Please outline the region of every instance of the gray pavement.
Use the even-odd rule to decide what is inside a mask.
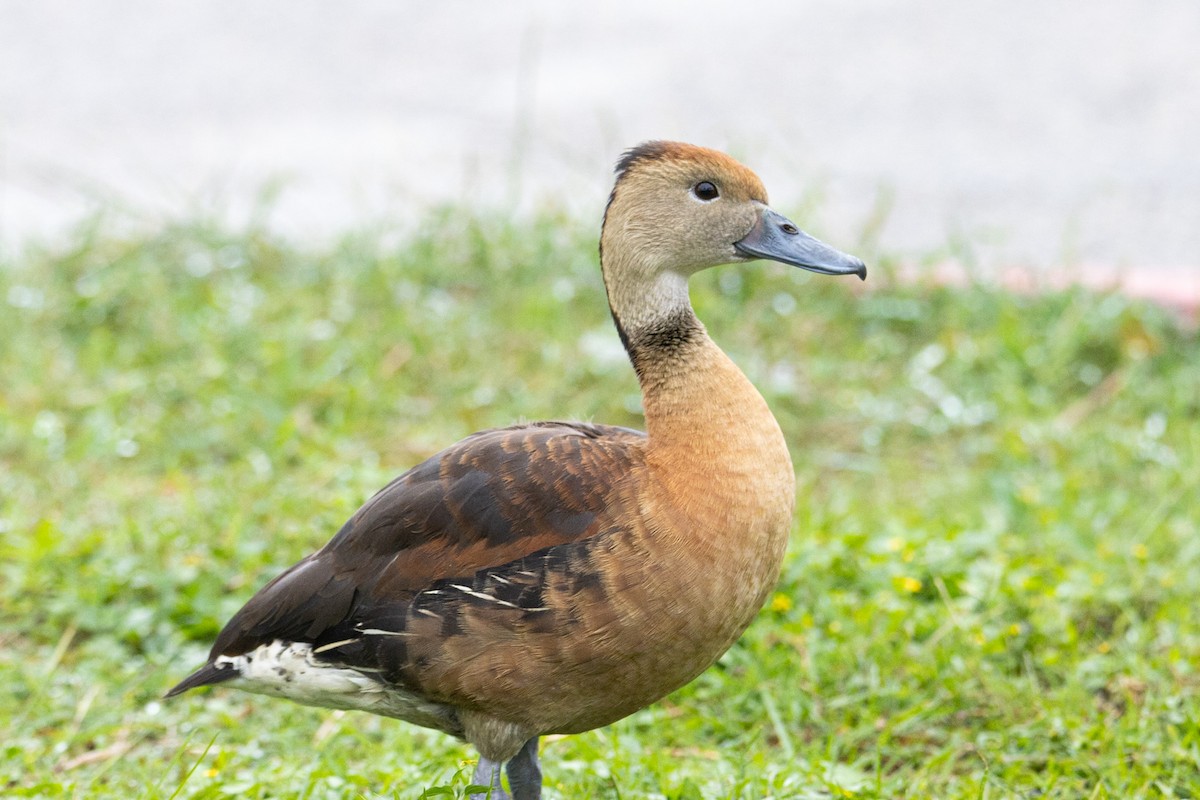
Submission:
[[[379,220],[414,221],[419,207],[454,200],[527,210],[550,204],[597,215],[607,194],[610,166],[623,148],[647,138],[677,138],[732,150],[762,174],[777,204],[824,237],[849,247],[878,219],[875,247],[916,262],[940,256],[989,269],[1028,265],[1050,273],[1134,268],[1200,277],[1200,1],[886,0],[778,2],[434,3],[358,0],[353,3],[209,0],[205,2],[0,0],[0,248],[10,251],[31,238],[54,238],[93,208],[118,205],[122,219],[136,223],[203,211],[245,220],[267,186],[278,186],[270,223],[289,235],[322,236]]]

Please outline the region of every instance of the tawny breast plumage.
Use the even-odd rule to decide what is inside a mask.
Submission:
[[[537,738],[546,733],[576,733],[614,722],[681,687],[713,663],[747,627],[775,583],[792,521],[794,471],[780,429],[759,393],[709,337],[687,301],[687,277],[703,268],[764,257],[825,273],[866,275],[862,263],[810,238],[766,205],[766,194],[754,173],[719,152],[677,143],[652,142],[630,151],[620,161],[601,236],[601,266],[614,320],[642,386],[647,432],[565,421],[539,423],[477,433],[408,471],[371,498],[326,546],[271,581],[223,628],[204,666],[168,693],[220,682],[313,705],[367,710],[432,727],[469,740],[482,754],[475,781],[499,788],[500,766],[505,762],[516,800],[540,797]]]

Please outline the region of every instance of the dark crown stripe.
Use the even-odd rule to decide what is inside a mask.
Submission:
[[[615,168],[615,174],[620,178],[635,165],[644,161],[651,161],[663,159],[672,147],[672,143],[659,140],[653,140],[645,142],[627,150],[618,161]]]

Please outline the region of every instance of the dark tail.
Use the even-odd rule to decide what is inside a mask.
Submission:
[[[230,664],[215,665],[210,662],[180,682],[166,693],[165,698],[170,698],[197,687],[216,684],[229,680],[238,676],[238,670]]]

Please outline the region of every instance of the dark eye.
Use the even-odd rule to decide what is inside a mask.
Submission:
[[[692,194],[698,199],[702,201],[709,202],[715,200],[719,197],[719,192],[717,188],[712,182],[705,181],[696,184],[692,189]]]

